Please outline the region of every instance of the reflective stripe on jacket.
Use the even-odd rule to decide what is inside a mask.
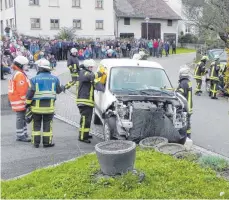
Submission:
[[[184,77],[179,80],[179,85],[177,89],[177,91],[181,94],[187,99],[188,105],[188,113],[191,114],[192,114],[193,107],[192,92],[192,84],[188,77]]]
[[[202,81],[202,76],[204,75],[205,71],[205,64],[203,62],[199,62],[196,67],[194,71],[194,79],[201,79]]]
[[[78,92],[78,96],[76,100],[77,105],[84,105],[92,107],[94,107],[94,80],[102,76],[102,73],[98,72],[94,74],[95,73],[84,70],[81,70],[79,73],[79,79],[78,77],[79,85]]]
[[[18,111],[22,111],[26,109],[25,106],[26,94],[30,85],[29,79],[28,79],[26,75],[22,70],[18,69],[19,70],[15,70],[10,80],[9,79],[8,90],[8,97],[11,104],[12,110],[16,112]]]
[[[72,56],[72,55],[68,58],[67,65],[67,66],[70,70],[72,78],[73,77],[77,77],[79,76],[78,71],[79,73],[79,61],[77,57],[76,56]]]
[[[219,81],[219,75],[220,67],[219,63],[218,65],[214,63],[214,65],[213,63],[210,67],[210,71],[209,78],[211,80]]]
[[[26,103],[32,105],[31,110],[33,113],[42,114],[47,114],[54,113],[54,105],[56,98],[56,94],[58,94],[62,92],[59,79],[55,76],[54,76],[49,72],[39,72],[35,77],[31,79],[31,88],[28,90]]]

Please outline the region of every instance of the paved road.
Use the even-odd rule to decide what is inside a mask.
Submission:
[[[15,114],[9,111],[2,111],[1,116],[1,122],[2,126],[1,135],[1,179],[7,179],[12,178],[20,175],[28,173],[38,168],[46,166],[51,165],[74,158],[83,154],[88,153],[94,151],[94,146],[99,140],[95,138],[92,141],[92,145],[90,145],[78,142],[78,130],[74,127],[62,122],[58,120],[54,120],[53,128],[54,134],[54,141],[57,145],[53,148],[45,148],[41,147],[37,149],[33,148],[32,143],[23,143],[15,141],[15,129],[13,123],[11,123],[15,121]],[[31,134],[31,127],[28,128]]]

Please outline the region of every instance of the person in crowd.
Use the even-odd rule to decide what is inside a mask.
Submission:
[[[100,39],[96,39],[95,44],[95,58],[100,59],[101,57],[101,46]]]
[[[86,49],[84,51],[83,56],[84,54],[84,59],[88,59],[92,58],[92,53],[91,49],[88,48],[90,47],[86,47]]]
[[[3,57],[1,61],[2,63],[1,62],[2,70],[4,75],[11,74],[11,69],[9,63],[8,64],[8,59],[6,55],[3,55]]]
[[[176,54],[176,41],[173,41],[172,46],[172,54]]]
[[[30,46],[30,52],[31,52],[33,56],[40,50],[38,45],[35,40]]]
[[[58,49],[56,44],[55,41],[52,41],[51,46],[51,54],[54,55],[55,59],[58,59],[57,54],[58,56]]]
[[[56,42],[57,50],[57,59],[58,61],[62,60],[63,54],[63,47],[62,40],[58,40],[60,41]]]
[[[53,69],[57,66],[57,62],[54,56],[55,55],[51,55],[51,58],[49,60],[51,68]]]
[[[167,40],[164,45],[164,48],[165,52],[167,58],[169,54],[169,42]]]
[[[149,53],[150,51],[150,56],[152,56],[153,48],[153,43],[152,38],[148,43]]]
[[[23,46],[28,50],[30,49],[30,41],[26,38],[28,37],[25,37],[23,42]]]
[[[157,56],[162,57],[163,53],[163,48],[164,50],[163,46],[164,46],[162,39],[159,43],[159,48],[158,46],[159,51],[159,55]]]
[[[158,57],[158,50],[159,44],[157,40],[155,39],[154,38],[153,45],[153,57]]]
[[[68,58],[68,43],[66,39],[65,38],[62,44],[63,54],[63,60],[67,60]]]

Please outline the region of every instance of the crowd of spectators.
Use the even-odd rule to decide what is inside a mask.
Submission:
[[[112,40],[100,41],[100,38],[93,41],[77,41],[58,40],[42,41],[38,39],[33,39],[25,37],[13,38],[7,38],[1,42],[1,58],[1,68],[2,74],[7,74],[12,72],[10,67],[13,60],[16,56],[21,55],[27,57],[31,64],[39,58],[41,50],[44,54],[45,58],[49,60],[52,66],[52,67],[56,67],[57,61],[66,60],[68,58],[71,48],[75,47],[78,51],[78,56],[79,60],[83,60],[92,58],[95,59],[114,58],[129,57],[132,51],[136,51],[135,53],[141,49],[145,49],[149,52],[149,56],[158,57],[162,57],[164,50],[167,57],[169,55],[169,51],[172,45],[172,53],[176,53],[176,43],[174,42],[170,43],[166,41],[166,43],[159,39],[157,41],[156,39],[147,41],[142,39],[143,40],[135,40],[131,39],[121,40]]]

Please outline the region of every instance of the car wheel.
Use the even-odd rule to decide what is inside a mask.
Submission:
[[[110,117],[110,118],[105,119],[103,129],[104,140],[107,141],[114,139],[114,136],[113,138],[116,128],[116,119],[114,117]]]
[[[100,119],[96,113],[94,113],[94,124],[97,125],[101,125],[102,124]]]

